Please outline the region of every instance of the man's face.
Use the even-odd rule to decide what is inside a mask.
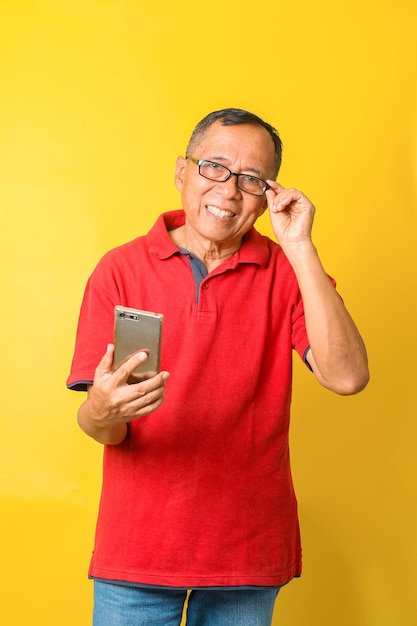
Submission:
[[[198,165],[180,156],[177,161],[175,177],[176,185],[182,196],[182,205],[186,215],[186,228],[192,229],[199,238],[218,245],[231,245],[240,244],[243,235],[248,232],[257,219],[264,211],[267,205],[265,196],[255,196],[238,189],[236,176],[232,176],[225,182],[211,181],[199,175]],[[224,127],[220,122],[215,122],[207,131],[200,142],[192,150],[192,157],[216,162],[225,166],[234,172],[251,174],[264,180],[273,177],[274,145],[269,134],[264,128],[245,124]]]

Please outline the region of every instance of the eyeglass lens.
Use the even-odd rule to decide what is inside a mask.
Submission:
[[[249,174],[236,174],[221,164],[209,161],[201,160],[199,163],[199,173],[204,177],[211,180],[215,180],[219,182],[224,182],[229,179],[231,175],[235,175],[237,178],[237,186],[242,190],[253,195],[263,195],[268,186],[264,181]]]

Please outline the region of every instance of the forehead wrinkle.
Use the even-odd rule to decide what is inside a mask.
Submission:
[[[205,160],[210,160],[223,162],[227,164],[229,160],[225,157],[218,155],[212,155],[207,159]],[[243,172],[251,172],[255,173],[258,177],[263,178],[263,173],[255,168],[251,167],[246,167],[248,168],[243,168]]]

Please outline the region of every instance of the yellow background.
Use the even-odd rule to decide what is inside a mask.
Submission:
[[[172,183],[175,157],[183,152],[193,125],[209,111],[231,105],[252,110],[278,127],[285,144],[281,183],[303,189],[318,207],[314,235],[327,271],[337,278],[339,289],[366,339],[373,378],[364,394],[341,399],[320,387],[302,365],[296,362],[292,429],[293,471],[299,501],[304,551],[304,575],[281,592],[273,623],[282,626],[412,626],[417,624],[416,342],[416,189],[417,125],[416,98],[417,6],[413,0],[308,0],[210,3],[191,0],[0,0],[0,58],[1,362],[0,482],[1,530],[1,621],[6,625],[87,626],[90,622],[92,584],[86,579],[99,493],[102,449],[78,430],[74,415],[84,396],[65,390],[81,296],[88,276],[103,252],[146,231],[161,211],[179,207],[179,196]],[[268,220],[262,218],[260,229],[270,234]]]

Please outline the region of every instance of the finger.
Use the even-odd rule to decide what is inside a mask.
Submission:
[[[147,393],[157,389],[161,387],[164,387],[166,382],[170,376],[170,373],[166,371],[162,371],[157,373],[143,381],[142,381],[141,385],[143,389],[145,389]]]
[[[112,373],[113,360],[114,350],[114,345],[110,343],[107,346],[106,351],[98,365],[95,371],[97,376],[101,376],[108,373]]]
[[[158,393],[160,390],[164,391],[166,382],[170,376],[169,372],[163,371],[158,374],[138,383],[129,386],[132,388],[132,394],[137,397],[142,397],[148,394],[154,393],[154,392]]]
[[[265,182],[267,182],[269,186],[275,193],[279,193],[285,190],[285,187],[284,187],[279,183],[278,182],[271,179],[269,179]]]
[[[282,206],[281,198],[282,198],[284,193],[287,191],[285,187],[275,181],[269,180],[267,181],[271,189],[266,191],[266,195],[268,203],[268,206],[271,211],[275,212],[277,211],[277,207]]]
[[[295,207],[298,203],[299,205],[303,200],[307,200],[303,194],[298,190],[294,188],[288,188],[279,193],[276,197],[273,203],[273,210],[277,212],[284,210],[291,206],[291,207]]]
[[[119,382],[127,382],[128,379],[139,365],[145,362],[148,357],[148,353],[142,350],[137,352],[124,361],[117,369],[114,374]]]
[[[277,213],[283,211],[291,202],[288,196],[284,196],[286,190],[280,191],[277,193],[269,189],[266,193],[268,205],[269,210],[273,213]]]
[[[267,201],[268,208],[272,211],[274,206],[275,200],[277,197],[277,192],[273,189],[272,188],[267,190],[265,194]]]
[[[165,387],[161,387],[140,397],[130,403],[130,408],[133,413],[135,417],[142,417],[151,413],[157,409],[162,403],[164,399],[165,393]]]
[[[170,375],[169,372],[163,371],[149,379],[136,384],[130,384],[131,396],[131,401],[136,403],[137,408],[141,408],[155,402],[160,397],[164,398],[166,383]]]

